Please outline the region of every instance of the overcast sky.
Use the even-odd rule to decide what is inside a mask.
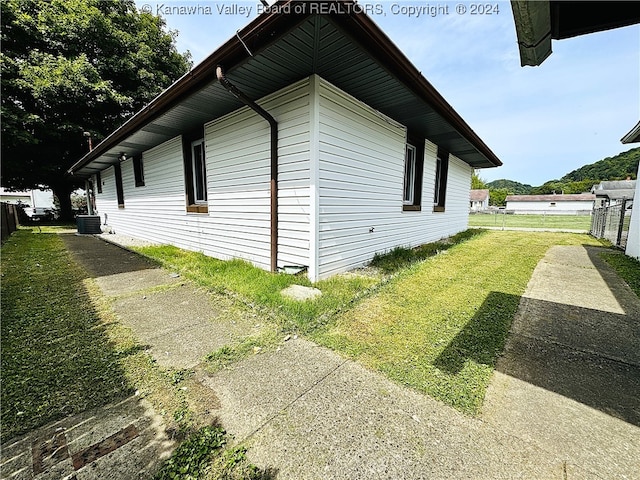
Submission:
[[[553,53],[540,67],[520,67],[513,16],[508,1],[490,2],[492,14],[470,15],[471,3],[456,1],[424,2],[393,1],[359,2],[373,4],[381,14],[372,15],[373,19],[429,81],[480,136],[505,164],[501,168],[481,170],[480,176],[488,181],[503,178],[534,185],[558,178],[581,166],[627,150],[635,145],[621,145],[620,138],[630,130],[640,118],[640,25],[633,26],[552,42]],[[196,65],[255,17],[260,1],[136,1],[138,7],[163,16],[169,28],[178,31],[177,44],[179,51],[189,50]],[[435,16],[410,14],[408,6],[430,5]],[[192,14],[182,14],[174,7],[190,7]],[[457,13],[456,6],[462,2],[467,8],[464,14]]]

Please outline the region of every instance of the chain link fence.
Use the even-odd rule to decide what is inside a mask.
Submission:
[[[627,208],[632,202],[624,200],[619,204],[611,205],[611,206],[594,209],[591,223],[590,234],[597,238],[603,238],[609,241],[614,245],[622,249],[626,248],[628,234],[631,216],[631,209]]]

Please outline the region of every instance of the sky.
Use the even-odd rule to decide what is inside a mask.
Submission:
[[[474,3],[466,1],[421,2],[384,0],[379,2],[360,0],[360,4],[371,4],[379,13],[370,16],[502,161],[503,167],[482,170],[478,173],[486,181],[504,178],[535,186],[560,177],[579,167],[619,153],[639,145],[623,145],[619,140],[640,120],[640,25],[631,26],[552,42],[553,54],[537,67],[521,67],[512,12],[509,1],[493,1],[482,4],[491,6],[484,15],[471,15]],[[162,15],[169,29],[178,31],[176,44],[180,52],[190,51],[195,66],[257,16],[260,1],[212,1],[208,0],[164,1],[135,0],[139,9]],[[411,7],[424,6],[424,13],[418,16]],[[465,6],[465,13],[458,13],[460,3]]]

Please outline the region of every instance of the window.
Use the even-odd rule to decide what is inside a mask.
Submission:
[[[192,169],[193,177],[194,195],[195,203],[207,203],[206,168],[204,154],[204,139],[200,139],[192,143]]]
[[[433,212],[445,212],[445,205],[447,181],[448,174],[449,154],[438,146],[438,149],[436,163],[434,198],[434,205]]]
[[[405,161],[404,184],[404,190],[403,203],[406,205],[413,205],[414,201],[415,187],[415,176],[416,150],[414,145],[407,144],[406,148]]]
[[[405,151],[404,176],[403,193],[403,211],[421,211],[422,174],[423,170],[424,144],[424,140],[418,137],[408,136],[408,139]]]
[[[97,193],[101,194],[102,192],[102,186],[101,173],[99,172],[98,171],[95,175],[95,183],[97,187]]]
[[[135,183],[135,187],[145,186],[144,175],[144,170],[142,158],[142,155],[138,155],[133,158],[133,164]]]
[[[206,163],[204,144],[204,130],[202,126],[182,136],[186,195],[186,200],[187,204],[186,209],[189,213],[208,213],[207,190]]]
[[[121,166],[118,162],[114,165],[115,179],[116,189],[118,205],[119,208],[124,208],[124,196],[122,178]]]

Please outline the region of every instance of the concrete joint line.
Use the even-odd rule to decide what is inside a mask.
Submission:
[[[317,380],[310,386],[277,412],[268,418],[252,432],[245,437],[244,441],[246,441],[255,435],[277,417],[287,410],[303,397],[315,388],[322,383],[344,365],[350,361],[347,358],[327,373]]]
[[[561,347],[567,350],[588,356],[601,358],[625,366],[640,368],[640,364],[627,360],[586,349],[578,348],[556,341],[540,337],[514,332],[510,332],[510,335],[518,336],[529,340],[533,340]]]

